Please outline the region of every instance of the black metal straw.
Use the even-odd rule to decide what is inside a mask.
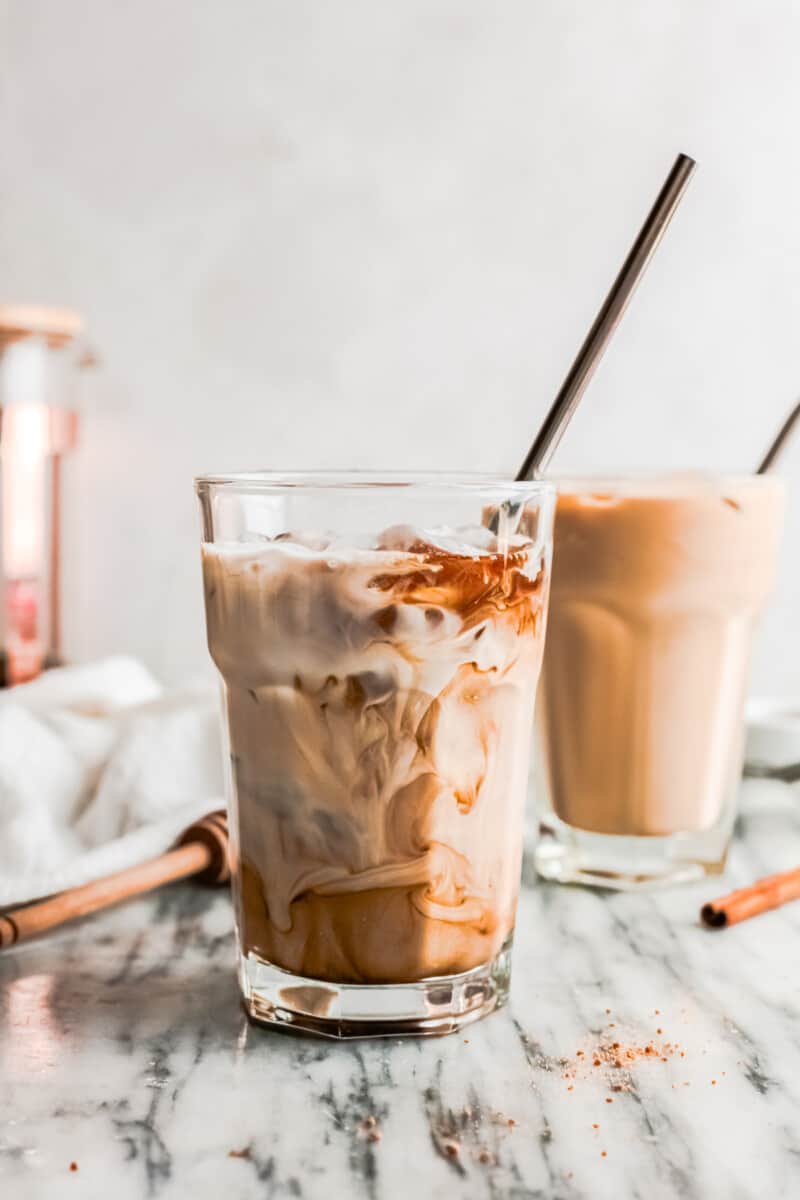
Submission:
[[[779,456],[792,430],[800,417],[800,402],[798,402],[785,420],[757,469],[756,474],[765,474],[770,470]]]
[[[530,480],[545,470],[611,338],[625,311],[629,301],[666,229],[680,201],[696,165],[695,160],[681,153],[677,158],[608,295],[573,363],[551,408],[517,475],[517,480]]]

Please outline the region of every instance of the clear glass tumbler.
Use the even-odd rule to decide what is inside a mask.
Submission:
[[[680,476],[571,480],[560,483],[556,517],[551,612],[537,716],[547,782],[540,790],[536,867],[544,878],[626,888],[692,879],[723,868],[733,824],[742,762],[744,708],[754,627],[774,580],[785,496],[780,481],[764,476],[718,477],[685,474]]]
[[[403,478],[259,473],[197,479],[203,524],[203,569],[209,649],[222,678],[229,761],[229,803],[242,993],[252,1019],[338,1037],[450,1032],[498,1007],[507,995],[519,879],[531,725],[545,631],[555,490],[544,483],[512,483],[477,477]]]

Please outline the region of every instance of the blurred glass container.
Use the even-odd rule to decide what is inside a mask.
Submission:
[[[747,707],[745,762],[744,773],[746,777],[770,779],[788,783],[800,783],[800,700],[759,698],[752,698]]]
[[[22,305],[0,305],[0,682],[5,685],[24,682],[61,659],[60,583],[62,458],[76,443],[78,418],[75,406],[76,338],[82,329],[82,317],[74,311]]]

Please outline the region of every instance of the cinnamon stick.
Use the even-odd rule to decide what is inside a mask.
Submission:
[[[775,908],[800,897],[800,866],[762,879],[752,885],[736,890],[725,896],[704,905],[701,910],[701,920],[707,927],[717,929],[732,925]]]
[[[76,919],[150,891],[164,884],[193,876],[206,883],[226,883],[230,877],[227,855],[228,839],[226,819],[224,813],[213,813],[186,830],[175,847],[158,857],[82,886],[69,889],[43,901],[10,910],[0,916],[0,951],[39,935]]]

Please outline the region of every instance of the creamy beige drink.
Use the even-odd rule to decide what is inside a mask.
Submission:
[[[232,820],[236,853],[237,905],[242,951],[299,976],[342,983],[402,983],[466,971],[493,959],[513,931],[520,868],[521,832],[534,698],[543,647],[548,570],[542,547],[517,534],[501,543],[488,529],[425,535],[397,526],[359,548],[321,538],[289,536],[244,544],[204,544],[203,564],[209,648],[224,680],[232,771]]]
[[[686,476],[652,480],[585,481],[560,488],[556,517],[551,612],[540,698],[540,719],[552,808],[557,818],[573,829],[608,835],[644,837],[700,833],[732,819],[732,803],[740,772],[742,725],[753,627],[773,582],[783,505],[782,485],[764,476],[724,480]]]

